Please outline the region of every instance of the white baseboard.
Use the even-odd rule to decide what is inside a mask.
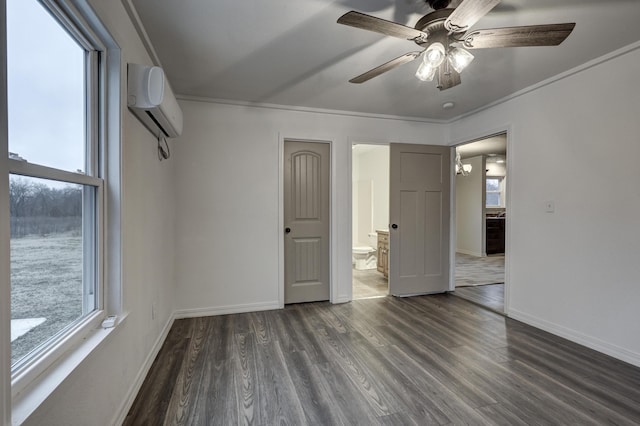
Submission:
[[[189,318],[207,316],[212,316],[230,314],[252,312],[281,309],[280,305],[278,301],[271,302],[234,305],[215,307],[202,308],[179,310],[174,312],[174,318],[177,319]]]
[[[507,316],[532,326],[569,340],[638,367],[640,367],[640,354],[628,350],[577,331],[536,317],[514,309],[509,309]]]
[[[175,319],[175,315],[171,315],[155,342],[137,375],[126,397],[117,411],[114,420],[111,424],[116,425],[122,425],[135,399],[138,394],[147,375],[155,359],[167,337]]]
[[[483,257],[483,253],[477,252],[472,251],[463,249],[456,249],[456,253],[459,253],[473,256],[478,257]]]

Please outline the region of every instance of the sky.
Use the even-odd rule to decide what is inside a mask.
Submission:
[[[30,162],[71,171],[84,170],[84,58],[85,52],[42,6],[37,0],[7,0],[7,50],[9,150]]]

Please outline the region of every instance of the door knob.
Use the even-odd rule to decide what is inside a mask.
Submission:
[[[391,225],[392,229],[397,229],[398,227],[398,225],[397,224],[393,224]]]
[[[288,227],[285,228],[285,233],[287,234],[291,232],[291,229]]]

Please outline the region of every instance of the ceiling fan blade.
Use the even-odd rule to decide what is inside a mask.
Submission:
[[[486,48],[509,47],[542,46],[556,46],[563,42],[569,35],[575,27],[575,23],[564,23],[560,24],[556,24],[525,26],[490,29],[485,29],[471,32],[464,36],[463,43],[465,48],[473,49]]]
[[[445,28],[449,31],[454,32],[461,32],[466,31],[481,18],[497,5],[502,0],[463,0],[461,4],[452,12],[445,22]]]
[[[453,87],[461,84],[460,74],[454,69],[445,62],[439,67],[438,72],[438,82],[437,87],[442,91]]]
[[[380,33],[386,35],[414,41],[419,40],[427,41],[427,34],[414,28],[408,27],[404,25],[389,21],[369,15],[354,11],[351,11],[338,18],[337,23]]]
[[[410,52],[375,68],[368,71],[352,79],[348,82],[359,84],[367,81],[375,77],[401,65],[414,60],[422,53],[420,52]]]

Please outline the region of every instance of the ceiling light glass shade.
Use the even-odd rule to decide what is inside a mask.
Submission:
[[[470,164],[463,164],[463,169],[465,173],[470,173],[472,170],[472,165]]]
[[[423,81],[431,81],[434,79],[436,72],[437,68],[431,66],[423,62],[422,62],[418,68],[415,74],[415,76],[419,79]]]
[[[423,56],[423,62],[428,65],[434,69],[441,65],[445,58],[445,49],[443,44],[439,42],[435,42],[430,45],[426,50]]]
[[[466,50],[462,48],[455,48],[448,54],[448,60],[451,66],[460,74],[473,60],[475,56]]]

